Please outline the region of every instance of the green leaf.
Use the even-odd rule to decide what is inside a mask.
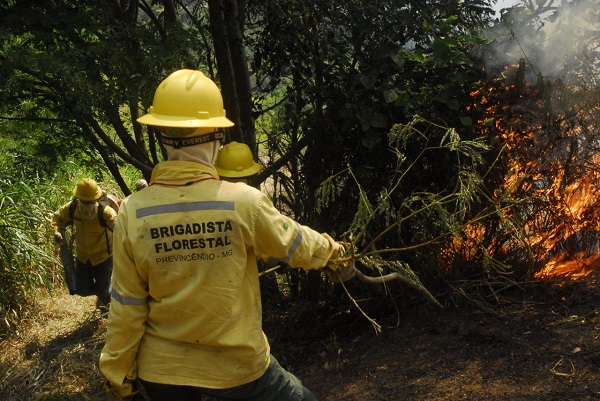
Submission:
[[[403,67],[406,62],[407,58],[407,53],[404,51],[398,51],[391,54],[390,53],[390,57],[395,64],[399,67]]]
[[[454,46],[455,46],[459,43],[458,42],[456,39],[448,37],[447,37],[440,38],[444,44],[449,47]]]
[[[386,103],[391,103],[397,100],[399,96],[398,95],[397,91],[394,89],[387,89],[383,91],[384,98]]]
[[[465,126],[473,126],[473,123],[471,118],[467,116],[464,116],[460,117],[461,124]]]
[[[371,116],[370,121],[371,126],[379,128],[382,128],[388,126],[388,123],[387,118],[384,114],[376,112]]]
[[[454,15],[451,15],[443,22],[440,28],[442,32],[447,33],[452,31],[455,27],[455,23],[458,19],[458,16]]]
[[[424,62],[426,58],[422,50],[418,50],[412,53],[412,60],[416,61],[417,62]]]
[[[373,75],[361,75],[360,77],[360,81],[366,89],[373,89],[377,80],[377,78]]]
[[[455,99],[449,99],[446,103],[449,109],[454,110],[458,110],[460,106],[460,103]]]

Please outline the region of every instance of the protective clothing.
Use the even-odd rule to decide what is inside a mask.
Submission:
[[[167,152],[169,161],[179,160],[184,161],[189,161],[204,164],[208,166],[213,167],[221,146],[220,142],[216,141],[212,141],[192,146],[176,148],[168,145],[164,146]]]
[[[215,163],[215,167],[220,177],[229,178],[238,178],[251,176],[257,173],[260,169],[260,165],[254,161],[253,155],[248,145],[243,143],[233,141],[223,147],[218,154],[217,159]]]
[[[103,192],[96,182],[90,178],[84,178],[79,181],[73,189],[73,196],[83,201],[93,201],[97,200],[102,196]]]
[[[95,266],[105,261],[112,255],[107,248],[107,241],[112,244],[112,231],[105,232],[106,228],[101,225],[98,218],[84,219],[81,210],[82,203],[80,201],[75,210],[73,219],[75,230],[75,251],[77,259],[85,263],[88,262]],[[71,202],[60,207],[54,214],[53,219],[55,233],[59,231],[59,228],[71,220],[70,210]],[[118,214],[110,207],[105,207],[103,213],[104,220],[109,228],[113,228]],[[98,205],[96,201],[94,209],[97,214]]]
[[[147,114],[137,119],[138,123],[159,127],[169,127],[186,129],[203,127],[220,128],[230,127],[234,125],[225,115],[221,93],[217,85],[200,71],[183,69],[174,72],[162,81],[155,92],[152,105],[149,109]],[[192,136],[195,130],[191,129],[187,131],[178,130],[176,136]]]
[[[113,287],[106,341],[100,357],[100,370],[110,382],[111,389],[122,397],[130,395],[136,374],[147,382],[213,388],[232,388],[260,378],[269,366],[270,348],[262,329],[262,311],[256,254],[272,255],[294,267],[316,270],[328,265],[334,268],[342,246],[326,234],[321,234],[281,214],[262,192],[245,184],[219,181],[215,168],[189,161],[165,161],[155,166],[150,186],[140,193],[135,193],[123,201],[115,229]]]

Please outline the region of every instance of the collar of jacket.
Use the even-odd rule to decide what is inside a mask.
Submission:
[[[156,165],[153,170],[150,185],[158,184],[182,186],[207,179],[219,179],[216,169],[200,163],[185,161],[165,161]]]

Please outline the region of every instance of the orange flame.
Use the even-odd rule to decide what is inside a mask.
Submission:
[[[576,279],[587,276],[600,266],[600,170],[593,167],[600,165],[600,152],[595,152],[590,148],[593,141],[594,113],[600,114],[600,106],[596,103],[591,105],[582,92],[572,88],[564,88],[563,92],[553,91],[551,100],[540,87],[508,85],[506,80],[499,80],[470,94],[477,100],[472,109],[485,107],[485,114],[478,123],[484,133],[490,134],[487,122],[494,120],[497,132],[492,134],[499,138],[507,151],[502,155],[504,164],[510,167],[505,177],[502,197],[508,194],[523,201],[508,211],[506,217],[520,222],[522,245],[508,240],[501,246],[481,243],[485,229],[481,224],[473,224],[461,238],[457,238],[446,253],[440,256],[446,263],[460,252],[468,258],[467,247],[484,248],[491,255],[501,252],[506,255],[517,249],[529,248],[536,270],[534,276],[539,279],[558,277]],[[507,76],[513,67],[506,67]]]

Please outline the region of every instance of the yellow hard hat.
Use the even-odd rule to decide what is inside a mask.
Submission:
[[[73,190],[73,195],[74,197],[83,201],[93,201],[98,200],[102,196],[103,192],[99,187],[97,183],[93,179],[89,178],[84,178],[79,181]]]
[[[191,135],[195,132],[194,128],[221,128],[230,127],[235,124],[225,117],[221,92],[215,83],[198,70],[183,69],[174,72],[162,81],[155,92],[152,105],[149,109],[147,114],[137,119],[139,123],[153,126],[190,129],[191,130],[179,130],[185,133],[181,136]]]
[[[215,166],[219,176],[227,178],[236,178],[247,177],[256,174],[260,169],[259,164],[254,161],[252,153],[248,145],[243,143],[232,141],[221,149],[218,154]]]

